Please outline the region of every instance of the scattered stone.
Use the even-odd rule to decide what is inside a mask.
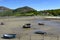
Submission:
[[[1,21],[1,25],[4,25],[3,21],[2,23]]]

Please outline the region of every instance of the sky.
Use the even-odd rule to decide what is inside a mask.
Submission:
[[[59,9],[60,7],[60,0],[0,0],[0,6],[4,6],[10,8],[11,9],[15,9],[21,7],[28,6],[37,10],[42,10],[55,9]]]

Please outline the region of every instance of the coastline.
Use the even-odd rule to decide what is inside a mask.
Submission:
[[[34,30],[42,30],[42,31],[48,31],[49,32],[50,31],[51,32],[51,31],[54,32],[56,30],[57,31],[57,29],[52,26],[47,26],[47,25],[44,25],[44,26],[39,26],[39,25],[38,26],[36,22],[34,22],[34,20],[38,20],[38,19],[40,20],[40,19],[43,19],[48,16],[29,16],[29,17],[4,17],[0,19],[0,22],[4,22],[5,25],[0,25],[0,34],[5,34],[5,33],[16,33],[17,35],[22,35],[22,36],[20,40],[29,40],[30,37],[30,34],[31,34],[31,38],[32,40],[39,40],[39,39],[43,39],[43,36],[41,35],[32,34],[32,33]],[[31,23],[32,24],[32,28],[31,29],[23,29],[22,26],[27,23]],[[44,38],[45,40],[51,40],[49,38],[51,38],[51,36],[50,35],[44,36],[45,38]],[[56,37],[52,37],[53,38],[52,40],[56,40],[57,39]],[[14,40],[18,40],[18,38],[17,39],[14,39]],[[55,36],[55,35],[52,35],[52,36]],[[1,40],[4,40],[0,38]],[[19,34],[22,33],[22,34]],[[7,31],[7,30],[9,30]],[[39,37],[37,38],[37,37]],[[23,38],[25,38],[23,39]],[[53,31],[52,30],[53,30]],[[56,38],[56,39],[55,39]],[[13,40],[13,39],[12,40]]]

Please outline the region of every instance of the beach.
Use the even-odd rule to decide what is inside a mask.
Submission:
[[[1,37],[0,35],[0,40],[60,40],[59,36],[60,38],[60,26],[59,28],[60,24],[60,21],[59,23],[60,20],[48,20],[44,20],[44,17],[37,16],[33,16],[31,17],[5,17],[1,18],[0,16],[0,22],[3,22],[4,24],[5,25],[0,25],[0,33]],[[1,38],[3,34],[17,34],[15,39],[3,39]],[[33,33],[37,30],[44,31],[48,33],[45,35],[35,34]],[[23,25],[28,23],[31,23],[31,28],[27,29],[22,28]],[[46,24],[44,25],[38,25],[39,22]]]

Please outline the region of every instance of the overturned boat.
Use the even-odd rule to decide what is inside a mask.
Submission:
[[[1,37],[7,39],[16,38],[16,34],[3,34],[3,37]]]

